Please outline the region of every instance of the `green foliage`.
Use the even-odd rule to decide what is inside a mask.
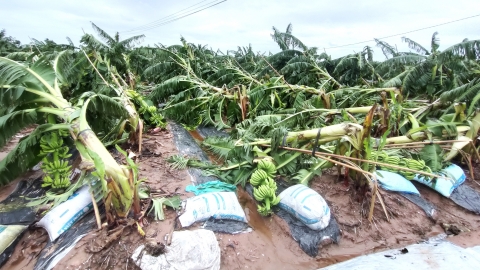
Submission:
[[[49,131],[55,128],[55,126],[50,124],[45,124],[39,126],[27,136],[21,139],[17,145],[11,150],[5,158],[0,161],[0,186],[6,185],[40,162],[43,159],[40,155],[41,149],[40,144],[40,140],[44,133]]]
[[[446,163],[443,158],[444,156],[443,150],[441,148],[438,144],[433,144],[431,145],[425,145],[422,149],[419,154],[420,159],[424,160],[426,165],[426,166],[430,167],[433,172],[438,172],[442,170],[445,166]]]
[[[7,30],[3,29],[0,32],[0,56],[5,56],[20,49],[21,47],[21,43],[13,37],[9,36],[6,35],[6,31]]]
[[[5,31],[0,32],[0,56],[8,55],[0,59],[0,148],[19,131],[33,124],[40,124],[31,135],[21,140],[18,146],[0,164],[0,183],[5,184],[39,161],[40,138],[52,129],[73,129],[71,123],[78,118],[81,108],[87,101],[86,118],[93,131],[106,143],[113,144],[129,136],[123,131],[132,131],[127,124],[136,122],[134,104],[147,124],[164,127],[168,118],[191,130],[202,124],[230,131],[230,138],[207,138],[202,146],[219,159],[221,166],[177,156],[169,160],[174,168],[196,167],[229,183],[245,185],[251,177],[258,159],[272,158],[276,166],[276,174],[306,185],[317,175],[334,164],[310,155],[283,149],[281,145],[311,151],[317,140],[303,138],[303,133],[288,143],[285,139],[288,132],[302,132],[348,122],[362,125],[365,120],[365,113],[355,109],[378,105],[372,120],[371,133],[363,134],[373,139],[361,141],[363,137],[355,132],[332,138],[321,136],[318,151],[367,158],[396,140],[454,139],[463,134],[456,129],[468,124],[474,111],[479,107],[480,40],[465,40],[441,51],[438,32],[433,34],[428,48],[406,37],[402,39],[412,51],[399,52],[396,47],[376,39],[377,46],[387,58],[384,62],[373,61],[373,48],[368,46],[359,51],[335,59],[313,47],[308,46],[292,33],[293,28],[290,23],[284,32],[273,27],[272,39],[281,49],[276,53],[257,53],[251,45],[226,52],[215,51],[207,46],[190,43],[182,37],[179,44],[171,46],[135,47],[142,39],[142,35],[121,40],[118,33],[112,36],[92,23],[96,36],[85,34],[78,49],[69,39],[67,44],[59,44],[47,39],[43,41],[32,40],[32,50],[21,47],[14,39],[6,37]],[[409,162],[412,167],[433,168],[438,171],[444,163],[436,145],[425,147],[419,155],[407,150],[392,155],[392,163],[397,156],[401,166],[408,167],[408,160],[417,160]],[[97,168],[96,175],[103,180],[107,172],[101,156],[78,144],[79,150],[91,158]],[[66,121],[64,126],[45,126],[44,114],[53,114]],[[164,201],[154,198],[155,217],[161,218]],[[456,102],[466,102],[467,113],[454,111]],[[130,169],[137,175],[136,165],[128,159]],[[266,204],[259,210],[266,215],[270,211]],[[419,126],[412,124],[411,118],[419,122]],[[420,160],[429,164],[423,166]]]
[[[37,110],[22,110],[20,111],[15,111],[4,115],[0,117],[0,149],[16,134],[23,129],[37,122]]]
[[[181,200],[179,196],[172,196],[174,197],[164,198],[166,197],[158,198],[152,198],[152,206],[148,213],[146,214],[150,214],[153,210],[154,212],[154,219],[157,220],[164,220],[165,216],[163,208],[166,206],[172,207],[174,209],[179,209],[181,205]]]

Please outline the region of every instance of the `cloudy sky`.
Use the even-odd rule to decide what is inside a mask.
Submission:
[[[90,21],[112,35],[118,31],[121,39],[140,34],[146,34],[143,45],[152,45],[159,42],[166,45],[179,44],[181,35],[193,43],[207,44],[214,49],[218,48],[224,51],[251,44],[256,52],[279,52],[278,46],[271,40],[272,26],[284,31],[290,22],[293,26],[293,34],[310,47],[318,47],[334,57],[360,51],[366,45],[375,46],[374,42],[335,48],[334,47],[406,32],[480,14],[480,4],[475,4],[476,0],[414,0],[392,1],[370,0],[355,1],[339,0],[229,0],[197,13],[160,26],[158,24],[206,7],[222,0],[80,0],[14,0],[3,1],[0,13],[0,29],[5,29],[8,35],[15,37],[24,43],[30,42],[30,38],[41,40],[48,38],[58,43],[67,43],[65,37],[69,37],[78,45],[82,32],[94,33]],[[473,18],[408,34],[406,36],[418,42],[429,50],[432,33],[438,31],[442,49],[466,39],[480,39],[480,15]],[[409,50],[401,41],[401,36],[384,39],[402,51]],[[374,58],[378,60],[385,58],[378,47]]]

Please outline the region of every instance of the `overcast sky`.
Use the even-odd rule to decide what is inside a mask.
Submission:
[[[30,42],[29,37],[41,40],[48,38],[58,43],[67,43],[65,37],[70,37],[77,46],[83,32],[94,33],[89,21],[93,22],[112,36],[118,31],[122,39],[139,34],[147,35],[142,45],[152,45],[158,42],[167,45],[179,44],[181,35],[189,42],[207,44],[214,49],[228,50],[252,44],[254,51],[267,52],[278,52],[279,48],[271,38],[272,26],[284,31],[290,22],[293,26],[293,34],[308,46],[323,49],[334,58],[362,50],[365,45],[376,46],[373,42],[332,49],[328,48],[410,31],[480,14],[480,2],[476,0],[408,0],[398,1],[364,0],[360,1],[334,0],[293,0],[229,0],[213,7],[156,28],[134,32],[125,32],[143,26],[171,15],[170,20],[204,7],[214,0],[86,0],[77,1],[63,0],[12,0],[3,2],[0,11],[0,29],[6,29],[7,35],[15,37],[24,43]],[[480,39],[480,16],[470,19],[408,34],[406,36],[418,42],[429,50],[432,33],[438,31],[442,50],[465,39]],[[401,36],[384,39],[402,51],[409,50],[401,41]],[[375,60],[383,60],[380,49],[376,48]],[[201,3],[187,11],[183,10],[197,3]]]

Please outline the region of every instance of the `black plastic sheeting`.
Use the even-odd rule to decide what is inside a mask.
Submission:
[[[32,225],[36,220],[36,208],[25,206],[29,201],[28,199],[41,197],[45,195],[45,191],[42,187],[42,177],[39,177],[33,180],[27,180],[27,179],[19,181],[19,182],[14,190],[5,200],[0,203],[0,224],[5,225]],[[71,164],[79,154],[75,149],[68,152],[73,155],[68,159]]]
[[[328,226],[322,230],[313,230],[308,227],[295,217],[286,211],[278,207],[278,211],[275,212],[278,216],[285,220],[289,226],[292,237],[299,243],[301,249],[311,257],[316,257],[319,252],[319,244],[324,241],[328,243],[330,239],[333,243],[338,243],[340,240],[340,231],[339,226],[333,214],[331,216],[330,221]]]
[[[289,226],[291,235],[299,244],[301,249],[307,254],[312,257],[316,257],[319,252],[319,244],[324,243],[337,243],[340,241],[341,235],[339,226],[332,212],[330,221],[328,226],[322,230],[315,230],[311,229],[291,214],[277,206],[273,206],[272,209],[274,213],[284,220]],[[287,188],[288,184],[282,180],[277,180],[277,195]],[[253,186],[247,183],[246,188],[247,193],[253,198]]]
[[[209,126],[208,127],[204,126],[200,126],[197,130],[200,135],[204,138],[211,137],[228,137],[229,135],[227,132],[223,131],[220,130],[220,131],[213,127]]]
[[[23,180],[18,183],[15,189],[5,200],[0,203],[0,224],[5,225],[30,225],[34,223],[36,218],[36,209],[33,207],[27,207],[26,204],[30,201],[26,198],[37,198],[42,196],[45,194],[45,190],[41,188],[42,182],[40,177],[34,180]]]
[[[28,207],[25,205],[29,202],[28,198],[37,198],[45,195],[45,190],[41,187],[42,183],[42,176],[33,180],[23,180],[18,183],[15,189],[5,200],[0,203],[0,224],[5,225],[12,225],[14,224],[31,226],[36,220],[36,213],[37,209],[34,207]],[[66,253],[61,256],[57,256],[69,248],[72,248],[77,241],[91,230],[96,228],[96,221],[93,211],[77,222],[67,231],[58,237],[53,243],[49,239],[47,244],[41,252],[34,269],[43,270],[52,268],[53,264],[49,267],[52,262],[58,262]],[[0,255],[0,263],[9,258],[13,252],[17,243],[21,239],[20,235],[13,244]],[[78,151],[71,150],[72,157],[70,159],[71,163],[78,155]]]
[[[45,195],[45,191],[41,187],[42,182],[40,178],[32,180],[21,180],[11,194],[4,200],[0,204],[0,224],[5,225],[32,225],[36,220],[36,209],[33,207],[27,207],[26,205],[28,202],[27,198],[34,198]],[[0,256],[0,266],[2,266],[10,257],[13,253],[16,246],[25,232],[25,231],[17,237],[15,241],[11,243],[9,247],[5,249],[3,253]]]
[[[233,234],[244,232],[249,230],[250,226],[246,223],[238,221],[232,220],[225,220],[210,218],[210,219],[206,221],[202,228],[216,232],[222,233]]]
[[[450,196],[450,199],[460,206],[479,215],[480,215],[480,193],[464,183],[455,189]]]
[[[26,231],[25,229],[20,235],[18,235],[16,239],[6,248],[2,254],[0,254],[0,267],[1,267],[6,263],[13,253],[17,244],[18,244],[23,235]]]
[[[94,212],[92,211],[84,217],[78,221],[68,230],[61,235],[53,242],[49,240],[45,247],[41,252],[35,265],[34,270],[45,270],[52,269],[68,252],[72,248],[73,248],[78,241],[89,232],[97,228],[97,226]],[[99,212],[102,214],[104,210]]]
[[[208,157],[195,140],[185,128],[181,125],[174,122],[170,122],[171,131],[173,135],[175,144],[180,154],[203,161],[209,161]],[[198,185],[206,182],[218,180],[217,178],[210,176],[205,176],[200,169],[194,168],[189,168],[188,171],[192,177],[192,181],[194,185]]]
[[[418,206],[423,210],[424,210],[428,217],[434,219],[436,213],[436,209],[433,204],[427,201],[419,195],[417,194],[411,194],[407,193],[399,192],[400,195],[404,197],[411,202]]]

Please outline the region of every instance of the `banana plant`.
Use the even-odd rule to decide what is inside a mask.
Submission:
[[[22,139],[14,149],[0,163],[0,182],[2,186],[7,184],[40,161],[39,154],[41,150],[40,139],[45,133],[53,131],[67,131],[81,155],[82,160],[81,169],[95,170],[102,183],[102,187],[107,213],[108,221],[111,225],[117,218],[126,218],[130,211],[135,197],[136,189],[130,170],[118,164],[100,140],[92,130],[87,120],[87,112],[91,109],[98,112],[103,117],[118,121],[129,116],[127,109],[115,99],[99,94],[85,95],[74,104],[65,99],[60,89],[62,72],[58,56],[53,62],[39,60],[30,67],[4,57],[0,57],[0,100],[2,108],[6,108],[0,118],[0,147],[4,145],[19,131],[29,126],[36,125],[35,130]],[[56,119],[56,123],[47,123],[46,118],[52,116]]]

